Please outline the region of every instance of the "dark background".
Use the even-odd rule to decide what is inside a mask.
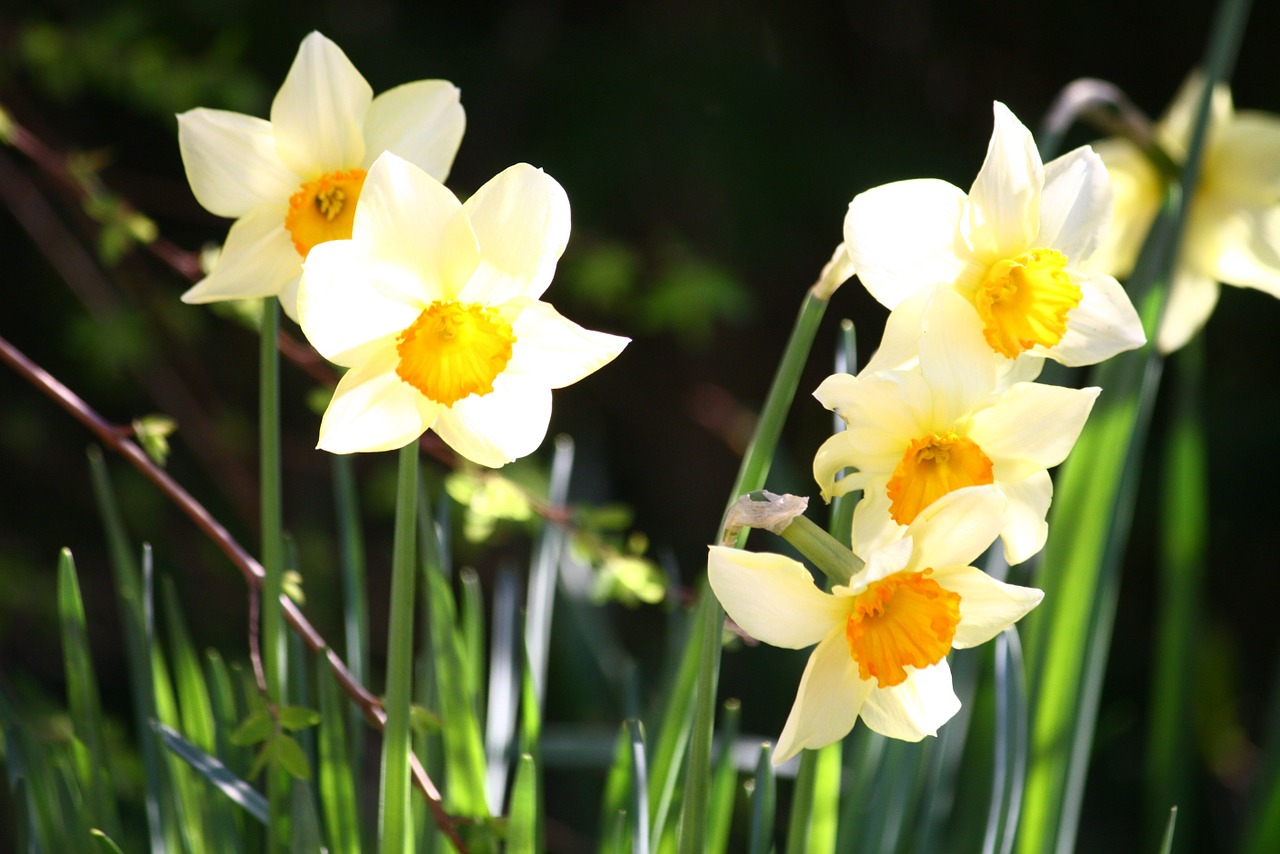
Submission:
[[[548,299],[580,323],[635,338],[615,364],[557,396],[552,430],[570,432],[580,443],[575,498],[626,502],[659,558],[696,580],[730,485],[751,413],[759,406],[803,294],[839,240],[844,207],[857,192],[894,179],[933,176],[967,187],[979,167],[991,128],[991,100],[1004,100],[1033,130],[1060,87],[1081,75],[1113,80],[1141,107],[1158,116],[1202,53],[1213,4],[1196,2],[975,3],[545,2],[455,4],[198,2],[51,2],[0,9],[0,104],[52,147],[100,157],[102,180],[186,249],[223,239],[228,223],[203,212],[188,192],[177,148],[173,113],[201,105],[264,115],[303,35],[318,28],[344,49],[378,93],[407,80],[441,76],[460,86],[469,125],[448,184],[464,196],[512,162],[531,161],[562,182],[573,205],[574,235]],[[94,228],[71,196],[12,149],[1,150],[7,209],[0,214],[0,333],[117,422],[160,410],[181,422],[169,468],[247,544],[256,542],[256,338],[209,308],[178,303],[185,282],[142,252],[94,274]],[[1198,840],[1214,841],[1238,824],[1276,666],[1274,521],[1277,509],[1275,301],[1255,291],[1227,288],[1207,335],[1212,542],[1200,659],[1188,663],[1205,685],[1196,720]],[[101,677],[117,686],[108,706],[125,714],[120,630],[83,451],[89,434],[7,371],[0,380],[0,675],[4,688],[62,703],[53,571],[60,546],[77,554]],[[1158,482],[1149,466],[1124,583],[1081,840],[1137,840],[1156,578],[1151,561]],[[197,642],[243,657],[245,601],[243,582],[147,483],[112,460],[134,536],[155,543],[158,570],[174,578]],[[311,380],[284,367],[286,521],[298,540],[312,618],[329,637],[340,637],[328,459],[313,449],[317,418],[307,405]],[[808,463],[830,425],[826,413],[805,394],[824,377],[838,319],[854,318],[864,360],[878,339],[885,312],[853,281],[834,297],[770,482],[774,489],[813,494]],[[803,656],[760,651],[725,656],[722,692],[744,696],[747,731],[776,735],[787,710]],[[1237,106],[1280,111],[1274,52],[1280,5],[1257,3],[1233,85]],[[392,463],[377,455],[357,461],[366,500],[375,639],[384,620]],[[608,615],[650,675],[662,655],[662,609],[612,607]],[[551,720],[585,714],[611,728],[622,714],[609,698],[556,700],[553,674]],[[51,217],[38,248],[21,227],[45,205]],[[49,255],[89,266],[69,284],[54,271]],[[594,807],[559,820],[593,834]],[[1163,407],[1157,409],[1151,452],[1161,449]],[[527,541],[508,534],[502,550],[519,554]],[[761,691],[761,667],[777,672],[775,687]]]

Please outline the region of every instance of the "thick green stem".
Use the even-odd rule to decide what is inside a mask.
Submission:
[[[410,758],[409,724],[414,647],[415,540],[418,467],[418,444],[415,440],[400,450],[394,540],[387,655],[386,722],[383,743],[380,812],[380,850],[386,854],[412,851],[409,772]]]

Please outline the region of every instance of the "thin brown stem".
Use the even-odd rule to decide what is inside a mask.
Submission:
[[[106,445],[129,462],[187,515],[197,527],[221,549],[252,589],[261,591],[265,570],[205,508],[165,471],[157,466],[139,446],[127,437],[129,431],[104,419],[81,398],[6,340],[0,336],[0,359],[84,425]],[[281,595],[281,604],[287,622],[313,652],[324,655],[335,678],[349,696],[362,710],[368,720],[380,729],[385,726],[386,714],[379,699],[355,679],[340,656],[333,650],[291,599]],[[411,754],[411,770],[415,783],[424,795],[437,826],[462,854],[468,850],[460,837],[455,820],[444,810],[440,794],[417,758]]]

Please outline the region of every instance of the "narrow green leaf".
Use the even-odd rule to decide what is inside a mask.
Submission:
[[[96,828],[90,831],[90,834],[97,846],[98,850],[111,854],[123,854],[118,845],[105,833],[101,830]]]
[[[289,731],[296,731],[315,726],[321,721],[321,713],[313,709],[297,706],[282,706],[277,709],[277,715],[282,728]]]
[[[534,854],[541,849],[538,843],[538,816],[537,773],[533,757],[526,754],[521,756],[517,768],[512,793],[510,815],[508,827],[507,854]]]
[[[649,854],[649,845],[647,791],[648,787],[643,726],[639,720],[632,719],[627,722],[629,734],[631,781],[631,795],[628,810],[632,818],[632,854]]]
[[[748,847],[749,854],[769,854],[773,848],[773,831],[776,808],[775,777],[771,761],[772,753],[772,744],[766,742],[761,747],[753,784],[751,818]]]
[[[335,679],[323,656],[316,656],[316,682],[320,708],[319,735],[319,789],[321,809],[331,850],[356,854],[361,850],[355,789],[356,769],[350,760],[344,721],[344,703]]]
[[[695,643],[686,644],[672,684],[662,695],[666,700],[650,772],[648,793],[651,816],[650,846],[655,850],[664,834],[677,787],[685,767],[684,762],[691,726],[696,683],[698,678],[701,648]],[[707,611],[720,608],[709,591],[699,599],[690,631],[696,632]]]
[[[474,711],[477,720],[485,720],[485,698],[483,689],[487,686],[484,678],[486,653],[484,639],[485,629],[483,596],[478,576],[475,571],[465,567],[459,574],[461,601],[459,620],[460,634],[462,639],[467,690],[473,699]]]
[[[74,562],[70,550],[62,549],[59,561],[58,598],[69,708],[75,733],[89,753],[80,784],[87,794],[89,806],[88,820],[112,833],[118,834],[120,827],[103,732],[103,722],[97,680],[91,658],[84,610]]]
[[[802,752],[791,809],[791,818],[785,850],[790,854],[824,854],[835,851],[839,804],[842,742],[837,742],[818,750],[806,750]]]
[[[216,758],[198,748],[170,727],[158,721],[153,721],[153,726],[162,739],[167,748],[184,761],[196,772],[249,814],[265,825],[268,819],[268,809],[266,799],[246,781],[234,775]]]
[[[366,564],[355,475],[351,455],[332,454],[332,464],[343,597],[343,625],[347,664],[354,679],[361,684],[369,685],[369,622],[365,573]],[[350,760],[352,767],[362,768],[366,734],[361,710],[353,703],[347,709]]]
[[[517,665],[519,658],[517,644],[519,620],[519,583],[515,572],[510,567],[498,569],[495,580],[486,708],[485,745],[488,801],[491,806],[500,806],[505,792],[512,750],[516,740],[516,728],[520,702],[518,695],[521,675]]]
[[[538,534],[529,574],[524,641],[539,716],[543,707],[551,629],[554,608],[556,584],[566,536],[563,529],[544,521]],[[548,502],[553,506],[563,505],[567,500],[569,482],[573,467],[574,447],[572,440],[566,436],[556,436],[548,492]]]
[[[1170,809],[1166,826],[1159,851],[1162,854],[1170,854],[1173,850],[1175,831],[1175,827],[1178,811],[1178,807],[1175,806]]]
[[[737,790],[738,773],[735,761],[734,750],[738,738],[740,722],[740,701],[731,698],[724,703],[719,738],[719,751],[711,780],[711,790],[708,807],[708,832],[707,836],[708,854],[723,854],[727,849]]]
[[[295,779],[292,788],[291,815],[292,835],[290,849],[292,854],[320,854],[326,850],[311,786],[308,782],[302,779]]]
[[[625,813],[631,800],[632,772],[631,730],[629,720],[621,725],[615,745],[612,762],[607,772],[601,806],[600,826],[602,838],[600,853],[622,851],[627,838],[627,825],[617,820],[618,815]]]

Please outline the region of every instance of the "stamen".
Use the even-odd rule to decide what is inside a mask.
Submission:
[[[313,181],[305,182],[298,191],[291,196],[284,224],[298,253],[305,259],[311,248],[325,241],[351,238],[355,210],[366,175],[362,168],[324,174]]]
[[[974,303],[983,321],[986,340],[994,350],[1009,358],[1014,358],[1037,345],[1051,347],[1057,344],[1066,332],[1068,312],[1079,305],[1083,294],[1066,271],[1067,257],[1060,252],[1050,249],[1033,249],[1014,258],[1001,260],[992,265],[974,295]]]

